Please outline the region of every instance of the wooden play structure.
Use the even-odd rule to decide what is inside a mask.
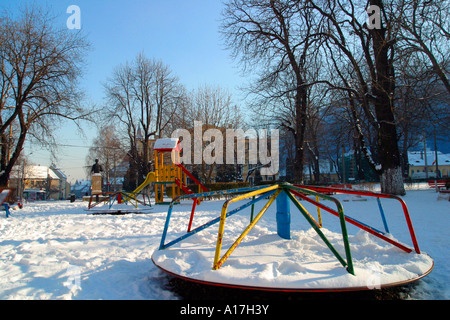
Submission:
[[[153,176],[155,188],[155,204],[161,204],[165,203],[163,198],[165,189],[171,188],[171,198],[173,199],[180,196],[182,191],[186,194],[191,194],[195,193],[191,189],[187,187],[187,176],[198,186],[198,192],[206,192],[209,190],[204,186],[181,164],[180,157],[181,148],[179,140],[174,138],[157,139],[154,145],[154,172],[148,174]],[[197,198],[197,202],[201,201]],[[150,180],[147,184],[151,182]]]

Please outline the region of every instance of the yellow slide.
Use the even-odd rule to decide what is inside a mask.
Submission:
[[[136,197],[136,193],[137,194],[149,184],[152,182],[156,181],[156,176],[154,172],[149,172],[144,182],[133,191],[129,196],[124,199],[124,201],[129,201],[131,197]]]
[[[156,176],[154,172],[149,172],[144,182],[139,186],[131,193],[136,194],[138,193],[143,189],[149,184],[152,182],[156,181]]]

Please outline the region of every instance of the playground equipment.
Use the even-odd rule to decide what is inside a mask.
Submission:
[[[179,140],[174,138],[157,139],[154,145],[154,161],[155,170],[154,174],[155,194],[155,204],[165,204],[163,197],[165,188],[171,187],[171,192],[172,200],[181,195],[181,190],[186,194],[195,194],[187,185],[186,181],[188,176],[198,187],[198,192],[206,192],[209,190],[197,180],[180,162],[180,155],[181,149]],[[200,198],[197,198],[195,202],[200,203]],[[170,158],[163,156],[165,155],[170,155]]]
[[[428,274],[433,269],[433,260],[427,255],[421,253],[417,241],[407,207],[402,199],[395,196],[371,192],[333,188],[324,188],[284,184],[278,184],[270,186],[264,186],[184,195],[173,199],[169,207],[159,249],[152,255],[152,260],[159,268],[173,276],[196,282],[214,285],[265,290],[282,291],[333,291],[366,290],[371,288],[367,285],[367,273],[364,269],[359,275],[355,268],[347,228],[347,222],[398,248],[409,256],[402,255],[403,259],[414,259],[420,255],[422,261],[420,271],[413,275],[409,274],[394,280],[388,277],[384,280],[380,277],[379,287],[385,287],[402,284],[414,281]],[[215,273],[210,270],[217,271],[225,265],[227,260],[274,202],[276,203],[276,226],[278,236],[282,239],[291,240],[291,222],[290,203],[294,205],[345,270],[350,277],[345,278],[350,282],[347,286],[343,286],[338,281],[325,283],[320,281],[307,282],[310,275],[305,274],[305,279],[293,285],[283,282],[278,284],[273,278],[265,283],[260,279],[256,285],[243,285],[240,280],[232,281],[227,277],[221,277],[222,273]],[[177,238],[167,242],[169,227],[175,202],[181,199],[204,197],[215,195],[236,195],[224,202],[219,216],[196,228],[190,229],[194,218],[195,208],[191,212],[187,232]],[[172,268],[171,257],[180,258],[182,248],[176,249],[175,244],[179,243],[219,222],[216,245],[213,256],[213,261],[208,270],[201,274],[186,274],[176,268]],[[338,199],[329,195],[334,193],[344,193],[372,197],[376,196],[386,233],[345,215],[343,207]],[[400,201],[408,228],[413,248],[401,243],[386,235],[389,231],[380,198],[388,198]],[[233,215],[250,206],[252,213],[248,226],[223,255],[221,255],[222,247],[224,241],[226,220]],[[343,249],[338,250],[322,231],[321,210],[324,210],[339,218],[340,229]],[[310,214],[300,202],[301,198],[317,208],[318,221]],[[261,201],[267,201],[259,213],[254,217],[253,213],[255,204]],[[236,203],[243,200],[250,200],[236,208],[229,210],[231,204]],[[329,201],[335,205],[335,210],[318,201]],[[328,278],[334,278],[325,272]]]
[[[94,195],[90,197],[90,199],[87,211],[89,211],[94,214],[119,214],[134,213],[147,212],[152,209],[149,199],[147,201],[145,200],[146,196],[142,194],[142,199],[139,199],[140,193],[130,193],[122,191],[118,191],[114,192],[103,193],[100,195]],[[130,204],[133,207],[129,207]]]
[[[88,210],[96,209],[96,213],[109,212],[116,212],[120,213],[127,212],[133,212],[147,210],[150,205],[150,201],[145,202],[145,195],[140,192],[153,182],[155,186],[155,204],[165,204],[164,197],[164,191],[171,187],[171,196],[172,200],[180,196],[182,191],[186,194],[195,194],[187,185],[186,181],[188,176],[198,187],[198,192],[206,192],[209,190],[197,180],[180,162],[180,155],[181,149],[179,139],[165,138],[156,140],[154,146],[154,172],[149,172],[144,181],[133,191],[128,193],[123,191],[108,193],[104,193],[91,195],[89,201]],[[114,207],[117,204],[127,204],[129,203],[133,205],[135,209],[131,210],[126,208],[118,209]],[[201,197],[194,199],[193,211],[195,206],[201,202]],[[100,204],[108,205],[106,209],[97,209]],[[144,200],[137,199],[140,194]]]

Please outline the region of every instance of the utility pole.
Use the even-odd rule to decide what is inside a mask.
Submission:
[[[342,146],[342,173],[343,171],[342,177],[342,181],[344,185],[346,181],[346,177],[345,162],[345,148],[343,144]]]
[[[426,136],[424,132],[423,136],[424,152],[424,166],[425,176],[427,180],[428,178],[428,172],[427,157],[427,153],[426,140]]]
[[[436,168],[435,173],[436,171],[435,182],[435,186],[436,192],[439,192],[439,190],[437,182],[439,170],[438,167],[438,158],[437,143],[436,132],[436,128],[437,127],[433,126],[434,132],[434,139],[435,157],[435,164]]]

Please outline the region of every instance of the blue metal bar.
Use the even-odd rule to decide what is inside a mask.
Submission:
[[[367,228],[372,230],[383,235],[387,234],[386,233],[375,228],[367,224],[362,222],[347,215],[346,214],[346,218],[347,218],[352,221],[364,226]]]
[[[291,221],[290,208],[290,202],[286,192],[281,192],[276,199],[276,206],[277,210],[276,212],[277,232],[280,237],[286,239],[290,239],[290,225]]]
[[[160,250],[167,248],[195,234],[220,221],[220,216],[212,220],[207,223],[192,230],[188,233],[166,244],[164,244],[167,233],[169,222],[172,212],[173,204],[169,208],[163,233],[160,246]],[[277,191],[273,190],[263,194],[257,198],[250,201],[243,205],[228,212],[226,216],[228,217],[233,215],[240,211],[273,194]]]
[[[385,216],[383,208],[381,204],[380,198],[377,197],[377,201],[378,205],[381,215],[384,226],[386,233],[390,233],[389,230]]]
[[[1,205],[4,207],[6,214],[6,218],[8,218],[10,216],[9,205],[5,203]]]
[[[116,202],[118,194],[119,193],[116,193],[109,196],[109,208],[110,210],[113,205],[115,200]]]
[[[192,194],[185,195],[174,198],[171,202],[169,206],[165,224],[162,236],[160,245],[160,249],[164,249],[164,242],[167,235],[167,232],[173,208],[173,205],[177,202],[182,199],[186,199],[204,197],[215,195],[221,195],[233,193],[244,192],[251,190],[255,190],[260,189],[266,187],[264,186],[259,186],[260,187],[230,189],[222,191],[217,191],[207,192]]]

